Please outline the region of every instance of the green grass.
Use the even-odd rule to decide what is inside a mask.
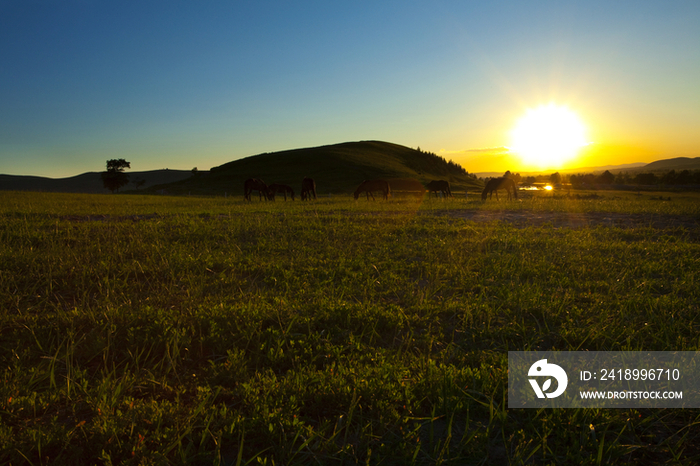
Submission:
[[[700,338],[698,269],[700,257],[697,231],[686,222],[700,219],[697,197],[691,194],[620,194],[525,196],[519,201],[399,199],[388,202],[352,201],[349,196],[322,197],[317,203],[243,202],[241,196],[223,198],[73,195],[0,192],[0,378],[0,463],[5,464],[500,464],[697,463],[698,410],[507,410],[507,350],[697,350]],[[683,218],[686,226],[604,224],[569,229],[545,222],[535,226],[502,221],[499,213],[552,214],[568,213],[634,214],[644,219]],[[491,216],[476,222],[460,215],[475,212]]]

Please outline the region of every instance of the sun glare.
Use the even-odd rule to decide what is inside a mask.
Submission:
[[[561,168],[568,162],[575,158],[581,148],[588,144],[585,135],[585,127],[577,115],[565,107],[554,104],[549,104],[533,109],[529,109],[523,117],[518,120],[511,134],[512,143],[510,149],[519,155],[526,166],[543,169],[548,168]]]

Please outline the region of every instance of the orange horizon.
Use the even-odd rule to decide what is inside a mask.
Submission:
[[[512,152],[506,147],[457,151],[441,151],[437,153],[447,159],[458,163],[470,173],[510,171],[532,173],[541,172],[568,171],[580,169],[641,163],[647,164],[659,160],[685,156],[692,157],[691,155],[665,155],[658,151],[653,151],[629,145],[597,144],[593,143],[580,150],[578,155],[566,163],[558,166],[539,167],[523,163],[518,155]]]

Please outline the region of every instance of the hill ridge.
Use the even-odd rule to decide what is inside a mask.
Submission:
[[[111,193],[104,187],[101,176],[101,172],[86,172],[81,174],[62,178],[53,178],[29,175],[14,175],[0,174],[0,190],[79,193]],[[139,180],[144,180],[140,190],[144,190],[154,185],[178,181],[192,176],[192,172],[188,170],[180,170],[161,169],[157,170],[126,172],[132,182]],[[122,192],[133,188],[131,183],[121,189]]]
[[[124,187],[121,192],[166,192],[174,194],[188,194],[221,195],[242,192],[243,181],[250,177],[263,178],[267,183],[287,183],[298,190],[302,178],[306,176],[316,178],[319,191],[325,193],[352,192],[362,180],[373,178],[408,179],[424,184],[433,179],[448,179],[456,190],[480,190],[482,184],[474,176],[500,176],[508,167],[499,172],[467,173],[463,167],[435,154],[384,141],[364,140],[257,154],[228,162],[213,168],[209,171],[173,170],[168,169],[127,172],[133,182],[142,178],[145,182],[141,189],[135,190],[133,183]],[[103,186],[99,172],[87,172],[82,174],[63,178],[0,174],[0,190],[11,190],[79,193],[110,193]],[[700,170],[700,157],[676,157],[656,161],[635,167],[615,167],[614,171],[647,171]],[[598,167],[578,168],[561,172],[603,171],[612,167]]]
[[[199,193],[203,194],[228,193],[242,191],[243,182],[248,178],[258,178],[268,183],[287,184],[298,190],[302,179],[307,176],[315,179],[320,193],[350,193],[365,179],[382,178],[393,180],[412,180],[413,186],[435,179],[447,179],[458,189],[480,190],[481,184],[473,175],[469,175],[464,168],[435,154],[383,141],[357,141],[259,154],[232,161],[212,168],[207,176],[196,177],[167,185],[153,187],[152,190],[163,189],[173,193]]]
[[[691,158],[689,157],[674,157],[676,158],[664,159],[652,162],[644,166],[645,170],[655,171],[670,170],[695,170],[700,169],[700,157]]]

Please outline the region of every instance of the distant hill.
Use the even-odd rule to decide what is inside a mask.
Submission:
[[[448,179],[456,190],[480,190],[484,187],[479,181],[467,175],[461,167],[433,154],[395,144],[378,141],[363,141],[261,154],[233,161],[211,169],[209,173],[204,173],[178,182],[150,187],[148,191],[164,190],[172,194],[229,194],[243,196],[243,182],[249,178],[259,178],[269,184],[276,183],[291,185],[298,194],[302,178],[307,176],[315,179],[319,194],[334,193],[350,193],[365,179],[384,178],[389,180],[394,190],[411,189],[416,180],[424,184],[433,179]]]
[[[548,170],[532,172],[519,172],[521,176],[534,176],[553,173],[557,171],[562,174],[589,174],[587,173],[600,174],[607,170],[614,174],[621,172],[635,173],[648,172],[667,172],[673,170],[679,171],[686,170],[700,170],[700,157],[693,158],[683,157],[665,159],[656,161],[649,163],[636,163],[620,165],[611,165],[591,167],[582,167],[569,169],[555,170]],[[504,172],[479,172],[475,174],[481,178],[502,176]]]
[[[0,175],[0,190],[32,191],[45,192],[88,193],[111,193],[103,185],[100,172],[88,172],[76,176],[64,178],[53,178],[33,176]],[[140,190],[156,185],[178,181],[192,176],[192,172],[188,170],[171,170],[166,169],[160,170],[133,172],[125,172],[129,175],[130,183],[119,191],[133,190],[137,187],[132,183],[138,180],[145,180]]]
[[[602,173],[607,170],[613,173],[617,173],[623,171],[633,171],[641,168],[645,166],[645,163],[632,163],[630,164],[612,165],[608,165],[593,167],[580,167],[578,168],[561,170],[560,173],[574,174],[583,173]]]
[[[648,164],[643,167],[644,171],[648,171],[653,172],[653,171],[688,170],[700,170],[700,157],[691,158],[685,157],[678,157],[676,158],[666,159],[653,162]]]
[[[646,163],[631,163],[633,164],[611,165],[592,167],[581,167],[568,169],[554,170],[555,169],[529,172],[519,171],[515,171],[524,177],[528,176],[549,175],[558,171],[561,174],[574,174],[589,173],[600,174],[607,170],[613,173],[617,173],[621,171],[634,171],[646,166]],[[503,176],[503,172],[479,172],[475,174],[482,178]]]
[[[308,176],[316,180],[318,193],[350,193],[365,179],[378,178],[389,179],[394,190],[415,189],[418,182],[425,184],[434,179],[448,179],[456,191],[480,191],[483,187],[482,182],[466,175],[459,166],[431,153],[381,141],[362,141],[260,154],[233,161],[193,175],[189,170],[159,170],[135,172],[126,171],[132,181],[119,192],[166,192],[171,194],[242,195],[243,180],[251,177],[260,178],[266,182],[288,184],[298,192],[302,178]],[[38,191],[51,192],[110,193],[103,186],[99,172],[90,172],[75,176],[60,179],[32,176],[0,175],[0,190]],[[606,170],[616,173],[620,171],[635,172],[660,172],[674,170],[700,170],[700,158],[679,157],[650,163],[580,168],[559,171],[563,173],[601,173]],[[479,177],[502,176],[503,172],[476,173]],[[137,189],[133,182],[138,180],[146,181]],[[521,172],[522,177],[534,174]]]

